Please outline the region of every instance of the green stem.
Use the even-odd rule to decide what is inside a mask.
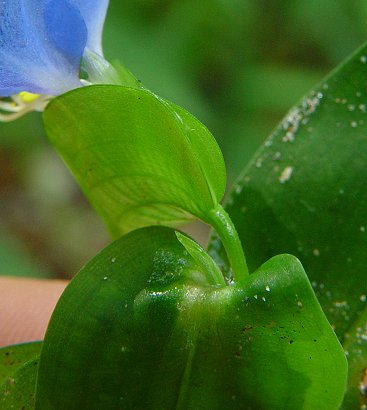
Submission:
[[[221,239],[227,254],[232,270],[234,280],[238,283],[242,283],[246,281],[249,273],[240,239],[233,223],[229,216],[222,206],[218,204],[217,207],[212,210],[210,214],[210,223],[218,233]]]

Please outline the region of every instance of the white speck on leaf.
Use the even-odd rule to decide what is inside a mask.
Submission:
[[[267,147],[270,147],[273,143],[274,142],[270,139],[268,139],[265,143],[264,145]]]
[[[293,142],[295,138],[295,136],[294,132],[290,131],[288,131],[283,138],[283,141],[286,142]]]
[[[283,184],[289,180],[291,178],[294,168],[290,166],[287,166],[282,172],[278,179],[281,184]]]
[[[237,185],[235,189],[235,192],[238,194],[240,194],[242,190],[242,186],[238,185]]]
[[[349,306],[347,301],[337,301],[333,302],[333,305],[338,308],[342,308],[349,309]]]
[[[278,150],[273,156],[273,160],[275,161],[280,160],[281,156],[281,154]]]

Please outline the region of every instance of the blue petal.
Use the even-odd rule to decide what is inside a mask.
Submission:
[[[103,55],[102,48],[102,32],[105,19],[109,2],[109,0],[73,0],[73,4],[75,4],[79,9],[83,17],[87,27],[88,33],[87,47],[91,50],[102,56]]]
[[[17,76],[14,72],[6,70],[0,67],[0,96],[8,96],[13,95],[25,90],[28,87],[32,86],[29,84],[25,85],[24,78]]]
[[[79,66],[81,57],[87,42],[87,29],[82,15],[75,2],[68,0],[12,0],[1,2],[0,17],[0,95],[5,96],[13,94],[15,90],[23,90],[36,93],[57,95],[70,89],[80,87],[79,74]]]
[[[62,52],[72,65],[78,67],[86,45],[87,39],[87,28],[79,9],[75,5],[71,4],[67,1],[51,0],[47,2],[43,15],[45,23],[46,33],[49,40],[58,49]]]

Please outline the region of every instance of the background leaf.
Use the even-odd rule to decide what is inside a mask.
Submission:
[[[44,342],[39,369],[37,393],[37,409],[108,409],[145,408],[218,409],[229,408],[244,409],[337,409],[342,399],[346,377],[346,362],[344,354],[316,299],[303,268],[297,259],[289,255],[281,255],[270,260],[251,276],[243,288],[235,286],[210,286],[201,275],[200,269],[169,228],[153,227],[135,231],[112,243],[83,268],[72,281],[63,294],[52,317]]]
[[[38,358],[29,361],[17,369],[13,376],[0,386],[0,402],[2,410],[11,410],[15,409],[26,410],[33,410],[35,407],[35,393],[38,364]]]
[[[71,170],[88,198],[116,236],[138,227],[155,224],[175,225],[192,219],[192,214],[205,220],[207,214],[223,196],[225,187],[225,170],[222,155],[214,139],[206,128],[189,113],[164,101],[147,91],[115,86],[93,86],[73,91],[56,99],[49,105],[44,113],[44,122],[50,140]]]
[[[29,410],[34,409],[36,380],[38,364],[38,358],[41,350],[42,342],[32,342],[4,347],[0,349],[0,408],[3,410],[18,410],[16,409]]]
[[[364,409],[364,406],[367,406],[367,365],[366,361],[367,353],[367,314],[365,310],[349,329],[348,334],[344,343],[344,348],[347,354],[349,366],[349,377],[347,394],[344,401],[342,409]]]
[[[11,377],[14,372],[21,366],[32,359],[39,355],[41,350],[42,342],[30,342],[32,343],[27,343],[8,346],[0,348],[0,383],[4,381],[4,379]]]
[[[249,267],[253,270],[271,256],[285,252],[297,255],[304,265],[323,308],[343,344],[350,345],[349,339],[359,332],[358,343],[365,345],[367,336],[365,326],[356,326],[366,309],[367,293],[366,269],[367,263],[367,192],[366,188],[367,140],[367,100],[366,79],[367,47],[364,46],[291,110],[280,125],[257,153],[231,192],[226,208],[237,228],[246,251]],[[359,364],[351,366],[350,380],[359,381],[367,365],[367,357],[363,354],[364,349],[359,349],[359,353],[353,352],[353,362]],[[223,249],[217,238],[213,238],[210,246],[212,252],[224,269],[228,266]],[[358,385],[354,384],[350,391],[357,403],[361,398]],[[357,361],[356,354],[362,355]]]
[[[0,228],[0,274],[6,274],[8,276],[31,277],[43,278],[51,276],[45,269],[41,267],[34,261],[24,245],[15,237],[11,235],[6,231]]]

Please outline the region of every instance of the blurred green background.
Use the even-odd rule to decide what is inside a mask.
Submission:
[[[363,0],[168,0],[111,0],[104,36],[105,53],[108,59],[121,61],[151,90],[191,111],[211,130],[223,150],[230,183],[235,178],[267,135],[293,104],[307,91],[367,38],[367,2]],[[48,143],[43,131],[40,114],[33,113],[13,123],[0,125],[0,274],[46,277],[70,277],[109,240],[102,224],[85,200],[62,163]],[[204,234],[196,231],[197,238],[202,239]]]

